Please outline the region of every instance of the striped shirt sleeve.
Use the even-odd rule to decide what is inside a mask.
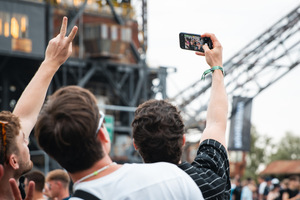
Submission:
[[[191,164],[186,162],[184,162],[179,165],[178,166],[188,174],[189,174],[196,183],[201,191],[205,199],[213,200],[225,200],[230,199],[230,192],[231,190],[229,164],[228,158],[226,150],[223,145],[215,140],[210,139],[202,142],[199,147],[197,152],[197,156]]]

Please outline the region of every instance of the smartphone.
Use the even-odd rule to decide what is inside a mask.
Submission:
[[[190,50],[204,52],[204,49],[201,47],[205,44],[207,44],[210,49],[214,48],[211,40],[209,37],[201,37],[201,35],[189,33],[180,32],[182,33],[179,33],[179,38],[180,48],[188,50]]]

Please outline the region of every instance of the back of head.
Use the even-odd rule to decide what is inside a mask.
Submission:
[[[27,179],[28,184],[30,181],[34,181],[35,183],[35,190],[39,192],[43,192],[43,190],[45,183],[45,177],[43,173],[39,171],[32,171],[24,175],[25,179]]]
[[[172,163],[177,164],[180,160],[182,153],[183,140],[184,130],[184,126],[182,118],[179,112],[176,107],[164,100],[149,100],[139,106],[135,112],[135,116],[133,122],[132,122],[134,142],[139,152],[143,158],[145,163],[150,163],[163,161]]]
[[[1,112],[0,113],[0,141],[0,164],[8,163],[8,158],[11,153],[18,153],[18,149],[16,145],[15,139],[18,134],[19,136],[19,131],[21,127],[20,123],[19,118],[10,112],[8,111],[3,111]]]
[[[41,112],[35,127],[35,134],[38,142],[42,149],[52,157],[64,168],[69,172],[72,173],[87,169],[104,156],[101,143],[96,137],[97,128],[100,117],[99,111],[97,105],[96,99],[92,93],[86,89],[75,86],[67,86],[56,91],[47,101]]]
[[[63,185],[65,189],[68,188],[68,187],[70,183],[70,178],[67,172],[61,169],[55,169],[57,170],[53,170],[48,173],[46,178],[46,182],[53,181],[60,181]]]

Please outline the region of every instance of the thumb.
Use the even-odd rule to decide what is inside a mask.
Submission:
[[[205,52],[210,50],[208,46],[206,44],[201,47],[204,49],[204,53]]]

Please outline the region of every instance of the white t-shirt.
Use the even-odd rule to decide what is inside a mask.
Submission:
[[[79,183],[74,186],[74,191],[80,189],[90,193],[103,200],[134,200],[138,199],[149,200],[202,200],[203,198],[202,194],[194,181],[183,171],[173,164],[160,162],[161,163],[145,164],[125,164],[120,168],[114,172],[98,179]],[[73,197],[69,200],[78,200],[81,198]]]
[[[259,186],[259,194],[264,194],[265,187],[267,186],[267,182],[262,182]]]

